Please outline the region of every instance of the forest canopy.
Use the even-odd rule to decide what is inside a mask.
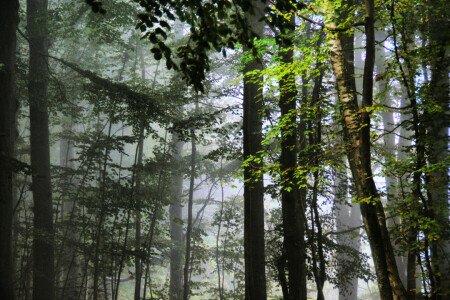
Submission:
[[[313,0],[309,1],[257,0],[104,0],[3,0],[0,13],[0,297],[7,300],[106,299],[245,299],[249,300],[364,299],[400,300],[447,299],[450,294],[448,170],[449,64],[449,3],[443,0]]]

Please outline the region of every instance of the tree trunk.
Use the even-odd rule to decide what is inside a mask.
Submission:
[[[385,146],[384,148],[386,152],[385,154],[388,160],[394,160],[397,156],[396,149],[398,149],[395,144],[394,127],[394,117],[392,111],[383,111],[381,114],[383,123],[384,135],[383,137]],[[385,70],[383,58],[386,54],[383,44],[378,48],[375,55],[375,65],[376,63],[378,93],[385,99],[384,103],[387,105],[393,107],[392,102],[388,95],[386,95],[386,81],[384,80]],[[396,197],[400,195],[400,191],[396,188],[398,184],[395,178],[388,173],[385,176],[387,200],[387,205],[391,205],[396,201]],[[406,273],[407,265],[407,257],[404,255],[396,256],[396,261],[402,283],[406,286],[407,280],[407,271]],[[393,215],[388,217],[387,223],[390,227],[400,223],[400,218]],[[387,37],[385,32],[376,31],[376,40],[380,42],[384,41]]]
[[[141,240],[141,211],[142,205],[141,178],[140,176],[141,172],[143,158],[144,138],[144,129],[141,129],[140,134],[138,152],[137,163],[138,169],[137,173],[135,198],[137,203],[137,210],[135,216],[135,250],[137,254],[135,257],[135,281],[134,300],[140,300],[141,298],[142,265]],[[140,61],[141,77],[144,81],[146,78],[146,69],[143,49],[137,40],[137,49],[140,53]]]
[[[346,168],[345,171],[340,172],[336,172],[334,183],[334,188],[336,215],[336,229],[338,233],[349,229],[359,227],[361,224],[361,216],[359,207],[355,204],[350,204],[352,208],[349,208],[348,198],[349,200],[349,186]],[[350,281],[348,285],[346,285],[339,289],[339,300],[358,300],[358,279],[355,275]],[[359,235],[361,231],[358,229],[354,238],[353,233],[346,238],[341,235],[337,235],[337,243],[340,245],[347,245],[358,251],[360,251],[361,240]],[[345,253],[341,253],[337,259],[338,269],[338,277],[339,275],[339,271],[343,269],[340,261],[345,262],[347,259]]]
[[[192,214],[193,206],[194,185],[195,181],[196,163],[196,148],[195,133],[193,128],[191,131],[191,150],[192,148],[191,157],[191,165],[190,182],[188,202],[188,208],[186,236],[185,262],[184,269],[184,277],[183,296],[183,300],[187,300],[189,298],[190,290],[190,276],[191,250],[191,239],[193,218]],[[198,103],[196,103],[196,114],[198,109]]]
[[[264,237],[264,206],[263,177],[260,171],[262,164],[260,161],[249,161],[248,165],[244,167],[244,249],[245,271],[245,300],[263,300],[267,298],[266,291]],[[258,152],[262,150],[261,141],[262,119],[260,113],[263,106],[262,76],[245,76],[248,72],[255,71],[262,71],[263,68],[261,60],[255,57],[252,61],[248,62],[244,69],[243,126],[243,147],[244,161],[254,156],[258,156]],[[253,31],[261,36],[263,34],[264,24],[260,20],[263,15],[263,3],[256,0],[252,2],[253,6],[253,15],[246,13],[246,18]]]
[[[140,176],[142,165],[143,155],[144,139],[143,135],[144,131],[142,128],[140,135],[138,148],[138,152],[137,163],[138,169],[136,173],[136,188],[135,197],[136,205],[137,209],[135,215],[135,249],[136,253],[135,260],[135,279],[134,300],[140,300],[142,271],[142,263],[141,258],[142,254],[141,250],[141,215],[142,201],[141,180]]]
[[[173,199],[170,205],[169,212],[171,237],[170,260],[170,276],[169,299],[172,300],[182,300],[182,256],[181,249],[183,240],[182,225],[181,226],[182,214],[181,198],[183,187],[183,175],[181,170],[177,170],[172,177],[173,195]],[[183,147],[184,143],[178,139],[178,135],[174,132],[173,139],[173,158],[175,162],[181,163],[183,152]]]
[[[432,141],[429,160],[430,164],[438,164],[448,159],[448,127],[449,105],[449,97],[448,90],[449,80],[448,76],[450,64],[450,51],[448,48],[448,42],[449,38],[448,29],[449,23],[445,12],[448,11],[448,4],[446,5],[444,1],[436,0],[430,0],[431,7],[429,29],[430,43],[433,48],[431,67],[431,77],[430,88],[432,104],[439,109],[434,110],[431,114],[430,123],[428,130]],[[433,213],[437,224],[442,224],[444,228],[439,239],[433,240],[432,245],[432,249],[433,271],[436,276],[437,299],[446,299],[450,293],[450,269],[449,262],[450,244],[448,230],[449,209],[448,196],[448,166],[434,169],[431,173],[428,187],[431,195]]]
[[[304,237],[304,218],[300,194],[298,187],[298,180],[295,173],[297,169],[297,120],[296,116],[297,90],[294,72],[291,72],[282,77],[279,83],[280,89],[280,96],[279,105],[281,112],[280,118],[285,125],[281,129],[281,142],[280,171],[282,175],[281,182],[281,195],[284,243],[287,258],[288,280],[288,299],[306,299],[306,257]],[[280,49],[280,53],[282,62],[288,68],[293,62],[293,43],[289,38],[284,38],[285,42]],[[294,25],[294,17],[292,16],[290,22]]]
[[[29,71],[29,83],[28,88],[30,108],[30,134],[31,156],[31,166],[33,170],[32,187],[34,206],[33,262],[33,300],[54,300],[54,234],[52,212],[52,199],[50,179],[50,163],[47,91],[48,87],[48,67],[47,62],[48,46],[47,23],[47,10],[48,4],[47,0],[27,0],[27,29],[29,37],[30,52]]]
[[[74,212],[74,199],[72,199],[73,196],[70,192],[68,196],[63,196],[62,218],[65,223],[65,235],[66,243],[63,243],[62,266],[62,273],[63,285],[61,293],[62,299],[74,300],[78,298],[81,274],[80,263],[76,251],[76,243],[78,240],[78,236],[71,223],[72,217],[71,217]],[[63,122],[62,128],[64,132],[64,136],[61,140],[60,145],[60,167],[67,169],[72,169],[74,168],[72,160],[73,158],[73,143],[70,137],[72,134],[72,120],[66,118]],[[68,175],[65,182],[68,191],[71,189],[70,185],[73,184],[70,175]]]
[[[365,32],[366,36],[366,56],[363,81],[363,106],[361,114],[357,102],[352,69],[353,61],[348,59],[346,53],[353,51],[353,46],[344,32],[334,32],[330,41],[332,49],[331,60],[334,73],[336,78],[339,101],[341,105],[341,113],[343,118],[344,138],[347,149],[347,155],[360,204],[361,212],[372,252],[381,299],[406,299],[406,292],[399,277],[394,254],[387,229],[384,211],[379,195],[374,182],[371,168],[370,149],[370,113],[366,110],[372,106],[374,56],[375,52],[374,27],[374,4],[372,0],[366,0]]]
[[[3,1],[0,11],[0,103],[0,294],[4,300],[14,300],[14,289],[13,278],[14,270],[12,254],[12,240],[13,194],[13,167],[11,163],[14,156],[14,152],[16,131],[15,117],[17,105],[15,95],[15,70],[16,36],[16,28],[19,20],[18,16],[19,2],[13,1]]]

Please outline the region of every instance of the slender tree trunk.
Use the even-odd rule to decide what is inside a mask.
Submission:
[[[248,165],[244,168],[244,249],[245,271],[245,300],[263,300],[267,298],[266,291],[264,237],[264,207],[263,176],[259,171],[263,164],[256,161],[250,161]],[[244,67],[243,131],[243,147],[244,161],[253,156],[258,156],[258,152],[262,150],[261,141],[262,119],[260,113],[263,106],[262,76],[245,76],[248,72],[255,71],[262,71],[263,67],[259,58],[255,58]],[[253,15],[246,13],[246,18],[253,31],[261,36],[263,34],[264,24],[260,20],[263,15],[264,4],[261,1],[253,0]]]
[[[0,109],[0,294],[4,300],[14,300],[14,288],[13,279],[14,269],[12,253],[12,240],[13,194],[13,169],[11,164],[11,160],[14,156],[15,139],[16,133],[15,117],[16,111],[15,80],[16,28],[19,20],[18,15],[19,4],[18,1],[4,1],[0,10]]]
[[[137,203],[137,210],[135,214],[135,249],[136,253],[135,260],[135,282],[134,299],[139,300],[141,299],[140,295],[141,289],[142,267],[141,254],[141,211],[142,203],[140,179],[139,176],[140,170],[137,171],[136,188],[135,196]],[[144,142],[143,135],[143,129],[140,135],[138,151],[137,164],[138,168],[142,168],[143,150],[143,146]]]
[[[192,214],[193,205],[194,185],[195,181],[196,163],[196,148],[195,133],[193,128],[191,131],[191,162],[190,185],[189,190],[187,223],[186,236],[186,246],[184,272],[183,298],[183,300],[187,300],[189,298],[190,290],[190,276],[191,250],[191,239],[193,218]],[[198,104],[196,104],[196,112],[197,110]]]
[[[334,188],[336,216],[336,229],[338,233],[349,229],[359,227],[361,224],[361,216],[359,207],[355,204],[348,203],[349,195],[349,187],[347,174],[346,170],[341,172],[336,172],[334,184]],[[339,289],[339,300],[358,300],[358,277],[353,277],[348,284]],[[361,239],[359,238],[360,230],[356,228],[346,239],[344,235],[339,234],[337,237],[337,243],[340,245],[347,245],[358,251],[360,250]],[[345,253],[341,253],[337,258],[338,270],[338,277],[340,272],[343,272],[343,266],[340,262],[344,263],[348,259]]]
[[[226,235],[223,244],[224,249],[222,261],[223,263],[222,273],[221,275],[220,262],[220,257],[219,244],[222,225],[224,209],[224,191],[222,173],[223,175],[223,160],[221,157],[220,166],[220,172],[221,176],[219,178],[220,182],[221,194],[221,203],[218,228],[216,238],[216,260],[217,276],[218,284],[219,300],[224,300],[224,293],[223,284],[225,280],[225,255]],[[211,191],[215,184],[212,184],[208,197],[208,201],[211,197]],[[206,206],[206,201],[205,206]],[[197,215],[198,217],[198,212]]]
[[[347,147],[347,155],[360,204],[361,212],[371,248],[376,271],[381,299],[406,299],[406,293],[399,276],[392,247],[387,229],[384,211],[379,195],[374,182],[371,168],[370,149],[370,113],[366,110],[372,106],[374,56],[375,54],[374,23],[374,1],[366,0],[365,32],[366,36],[366,56],[363,80],[363,105],[361,114],[358,106],[354,86],[352,61],[347,58],[346,52],[353,51],[353,46],[346,41],[345,32],[335,32],[330,42],[332,49],[331,61],[337,84],[338,94],[343,119],[344,137]]]
[[[137,204],[137,210],[135,216],[135,250],[137,254],[135,257],[135,281],[134,300],[140,300],[141,298],[142,265],[141,240],[141,218],[142,198],[141,183],[140,172],[141,174],[140,168],[142,168],[143,155],[144,139],[144,131],[145,130],[141,129],[139,142],[137,162],[138,170],[137,169],[136,188],[135,197]],[[144,81],[146,78],[146,69],[143,49],[137,41],[137,48],[140,53],[140,61],[141,77]]]
[[[30,108],[30,134],[31,156],[31,166],[33,170],[32,187],[34,206],[33,265],[33,300],[54,300],[54,234],[52,212],[52,199],[50,179],[50,154],[49,149],[48,102],[48,67],[47,62],[48,46],[47,23],[47,0],[27,0],[27,27],[30,44],[29,81],[28,87]]]
[[[74,214],[74,199],[72,199],[73,195],[70,192],[67,198],[63,196],[62,214],[63,221],[67,222],[65,229],[65,238],[67,241],[63,246],[63,268],[62,266],[63,284],[61,295],[62,299],[74,300],[79,298],[78,297],[81,275],[80,263],[76,251],[76,241],[78,240],[78,236],[71,223],[72,218],[71,215]],[[74,168],[72,160],[73,158],[73,143],[70,137],[72,134],[72,120],[68,119],[65,119],[62,125],[65,137],[61,139],[60,146],[60,167],[67,169],[72,169]],[[72,183],[70,174],[66,179],[65,184],[69,191]]]
[[[99,291],[99,279],[101,274],[100,253],[103,247],[103,230],[105,218],[106,210],[105,198],[106,196],[106,182],[108,159],[110,150],[108,145],[106,145],[104,152],[103,162],[100,166],[100,175],[99,179],[100,191],[100,208],[97,225],[94,246],[94,257],[93,262],[94,266],[93,275],[93,300],[97,300]],[[109,140],[111,137],[112,122],[110,119],[109,123],[107,139]]]
[[[281,182],[282,189],[281,194],[282,212],[284,239],[284,246],[287,258],[288,280],[288,299],[306,299],[306,267],[305,262],[306,258],[304,236],[304,218],[300,196],[296,175],[297,165],[297,120],[296,116],[297,90],[294,72],[289,72],[279,81],[280,91],[280,96],[279,105],[281,112],[281,118],[286,125],[281,128],[281,151],[280,162],[281,166],[280,171],[282,175]],[[293,44],[289,37],[285,37],[285,43],[281,46],[280,51],[282,62],[288,68],[293,62]],[[292,15],[290,23],[294,24],[294,18]],[[292,31],[287,34],[293,34]]]
[[[173,194],[173,199],[170,205],[169,212],[171,237],[170,260],[170,276],[169,299],[172,300],[182,300],[182,255],[181,251],[183,239],[183,235],[181,222],[182,218],[182,213],[181,198],[183,186],[183,175],[181,170],[177,170],[172,176]],[[184,143],[178,139],[178,135],[174,133],[172,142],[173,146],[173,152],[172,156],[175,161],[181,164]]]

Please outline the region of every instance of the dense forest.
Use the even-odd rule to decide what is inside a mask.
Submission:
[[[450,299],[449,157],[448,136],[450,55],[449,2],[445,0],[200,0],[2,0],[0,6],[0,298],[5,300],[194,299],[379,300]]]

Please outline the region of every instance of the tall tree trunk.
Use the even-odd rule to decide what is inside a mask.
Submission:
[[[140,134],[138,151],[137,164],[138,168],[136,176],[136,188],[135,197],[137,205],[137,210],[135,216],[135,250],[137,254],[135,257],[135,281],[134,300],[141,300],[142,263],[141,244],[141,213],[142,203],[141,180],[141,171],[143,158],[144,138],[144,129],[141,129]],[[140,53],[140,62],[141,76],[142,80],[146,80],[146,69],[143,49],[137,40],[137,49]]]
[[[429,4],[431,8],[429,28],[430,43],[433,48],[431,67],[431,77],[430,88],[432,104],[439,109],[432,111],[431,116],[430,125],[428,130],[432,141],[430,152],[430,164],[438,164],[448,159],[448,128],[449,106],[449,97],[448,90],[449,80],[448,76],[450,64],[449,36],[448,29],[449,25],[448,16],[448,3],[440,0],[430,0]],[[448,165],[440,168],[436,168],[431,172],[429,188],[432,202],[432,206],[434,217],[437,223],[443,225],[442,236],[432,242],[432,256],[434,273],[436,276],[437,299],[445,299],[450,293],[450,267],[449,263],[450,243],[448,225],[449,214],[448,191]]]
[[[244,249],[245,271],[245,300],[263,300],[267,298],[266,291],[264,237],[264,206],[263,177],[260,171],[262,164],[256,161],[251,161],[244,169]],[[254,58],[252,61],[248,62],[244,68],[243,126],[243,147],[244,161],[253,156],[258,156],[258,152],[262,150],[261,141],[262,119],[260,113],[263,106],[262,76],[245,76],[248,72],[257,71],[262,71],[263,67],[260,58]],[[253,0],[253,14],[246,13],[246,18],[253,31],[260,36],[263,34],[264,23],[259,20],[264,15],[263,11],[264,5],[261,1]]]
[[[47,20],[47,10],[48,4],[47,0],[27,0],[27,29],[29,37],[30,54],[29,69],[29,84],[28,88],[30,108],[30,134],[31,156],[31,166],[33,170],[32,187],[34,206],[33,262],[33,300],[54,300],[54,234],[52,212],[52,199],[50,179],[50,161],[48,115],[48,67],[47,63],[48,45]]]
[[[191,150],[190,181],[188,203],[187,225],[186,234],[185,262],[184,269],[183,300],[187,300],[189,298],[190,290],[190,274],[191,252],[191,240],[193,217],[193,201],[194,189],[196,166],[196,148],[195,133],[193,128],[191,131]],[[198,103],[196,103],[196,114],[198,109]]]
[[[279,105],[281,112],[281,118],[286,125],[281,128],[281,142],[280,171],[282,175],[281,190],[282,215],[284,239],[284,246],[287,258],[288,280],[288,299],[306,299],[306,258],[304,236],[304,216],[302,208],[300,194],[295,173],[297,169],[297,120],[296,116],[297,90],[295,76],[295,72],[290,72],[281,78],[279,83],[280,89],[280,96]],[[284,37],[285,42],[281,45],[280,52],[282,62],[288,68],[293,62],[293,44],[290,36]],[[294,20],[294,16],[291,16],[290,24],[295,25]],[[293,35],[293,30],[286,33]]]
[[[0,13],[0,105],[0,294],[4,300],[14,300],[14,291],[13,278],[14,270],[12,254],[12,240],[13,194],[13,168],[11,163],[14,156],[15,139],[16,133],[15,116],[16,112],[15,83],[16,28],[19,20],[18,15],[19,3],[15,0],[11,1],[4,1],[1,6]]]
[[[384,133],[383,137],[387,160],[394,160],[397,156],[396,149],[398,149],[395,144],[394,125],[394,116],[392,111],[383,111],[381,114],[383,123]],[[384,103],[389,106],[393,106],[390,98],[386,93],[387,84],[385,80],[384,81],[385,71],[383,56],[387,55],[382,43],[378,48],[375,55],[375,65],[376,63],[378,93],[385,99]],[[387,199],[387,205],[392,205],[396,199],[395,197],[399,195],[399,190],[396,189],[397,183],[396,179],[388,173],[385,176]],[[406,273],[407,265],[406,260],[408,259],[404,255],[396,256],[396,262],[402,282],[405,286],[407,282]],[[400,218],[395,216],[389,216],[387,222],[388,226],[393,226],[400,223]],[[382,42],[387,38],[386,33],[377,30],[375,34],[377,42]]]
[[[334,186],[336,217],[336,228],[338,233],[349,229],[350,228],[355,228],[361,226],[361,215],[358,205],[349,203],[349,186],[347,172],[347,168],[340,172],[338,170],[335,175]],[[355,276],[350,280],[348,284],[339,289],[339,300],[358,300],[358,278]],[[340,245],[347,245],[359,252],[361,243],[360,233],[360,229],[356,229],[346,238],[340,234],[337,237],[337,243]],[[345,265],[345,261],[348,260],[346,254],[342,253],[337,257],[338,271],[338,275]],[[349,204],[352,206],[349,209]],[[356,232],[355,236],[352,235]]]
[[[181,222],[182,218],[182,212],[181,199],[183,187],[183,175],[180,169],[174,172],[172,177],[173,195],[169,210],[171,239],[170,258],[170,276],[169,299],[172,300],[182,300],[182,255],[181,251],[183,239],[183,235]],[[179,140],[177,133],[174,133],[172,142],[173,152],[172,156],[174,161],[180,164],[182,159],[184,142]]]
[[[353,61],[348,59],[348,51],[353,52],[353,45],[349,43],[347,33],[338,31],[333,33],[330,41],[332,49],[331,61],[337,84],[338,94],[343,120],[344,136],[349,163],[360,204],[361,212],[371,248],[376,272],[381,299],[406,299],[406,292],[399,277],[394,255],[386,224],[384,209],[380,201],[380,197],[374,182],[371,168],[370,149],[370,113],[366,110],[372,106],[374,56],[375,52],[374,27],[374,0],[366,0],[365,32],[366,36],[366,56],[363,80],[362,114],[360,112],[356,97],[352,69]]]
[[[105,145],[103,160],[102,164],[99,164],[99,172],[100,204],[100,208],[95,235],[94,250],[93,265],[94,263],[93,274],[93,295],[92,293],[93,300],[97,300],[99,291],[99,281],[101,273],[101,266],[104,264],[99,262],[102,260],[100,256],[104,246],[103,240],[104,224],[106,216],[106,199],[106,183],[107,173],[108,159],[110,151],[110,145]],[[107,140],[109,141],[111,137],[112,121],[108,120],[109,124],[108,129]],[[103,134],[100,130],[99,135]],[[103,292],[106,293],[106,288]]]
[[[417,287],[416,286],[416,282],[418,277],[416,261],[417,256],[416,249],[409,249],[406,255],[403,259],[403,263],[399,265],[399,272],[402,277],[402,272],[406,272],[406,288],[409,295],[414,295],[410,299],[415,295]],[[411,138],[412,132],[403,125],[400,129],[399,140],[397,146],[397,161],[405,163],[408,159],[407,154],[411,145]],[[397,179],[397,184],[399,191],[398,195],[401,195],[404,200],[411,192],[411,190],[408,182],[409,174],[400,174]],[[402,84],[401,88],[402,90],[399,107],[406,107],[410,105],[405,87]],[[400,119],[400,124],[407,124],[410,120],[410,115],[402,112]],[[409,235],[408,242],[415,243],[416,236]]]
[[[144,136],[144,130],[142,129],[140,133],[139,143],[138,147],[137,162],[138,169],[136,172],[136,186],[135,197],[136,205],[137,209],[135,213],[135,249],[136,253],[135,260],[135,279],[134,300],[140,300],[142,272],[142,264],[141,255],[142,257],[141,246],[142,243],[141,238],[141,215],[142,201],[141,180],[140,176],[141,172],[143,158]]]
[[[63,221],[67,222],[65,229],[65,238],[67,242],[63,244],[62,265],[62,273],[63,285],[61,293],[62,299],[74,300],[78,298],[81,274],[80,263],[75,249],[78,236],[71,223],[72,217],[71,217],[74,212],[74,199],[72,199],[73,195],[69,192],[69,196],[63,197],[62,214]],[[74,155],[73,150],[73,143],[71,139],[72,131],[72,119],[66,118],[63,122],[62,128],[64,132],[64,136],[61,140],[60,145],[60,167],[67,169],[72,169],[74,168],[72,160]],[[71,177],[69,174],[65,180],[66,190],[70,190],[70,186],[72,183]]]

